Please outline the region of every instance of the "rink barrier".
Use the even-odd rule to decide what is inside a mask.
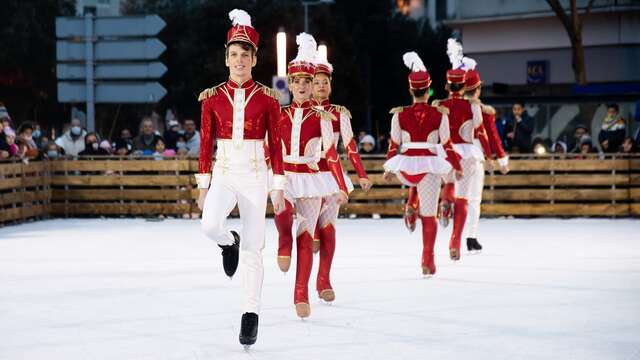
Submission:
[[[96,158],[24,163],[20,162],[0,163],[0,224],[50,217],[151,216],[198,217],[200,212],[195,203],[198,191],[192,174],[198,170],[198,159],[166,159],[162,160],[119,158]],[[511,173],[506,176],[490,173],[486,176],[482,210],[484,216],[549,216],[553,217],[598,216],[605,217],[640,216],[640,157],[608,156],[602,159],[598,158],[586,159],[521,156],[513,155],[510,163]],[[384,216],[401,216],[407,189],[396,180],[389,184],[382,180],[383,157],[364,157],[363,162],[375,187],[367,194],[358,189],[358,180],[348,160],[343,162],[357,189],[350,195],[350,202],[340,210],[345,216],[370,216],[375,213]]]

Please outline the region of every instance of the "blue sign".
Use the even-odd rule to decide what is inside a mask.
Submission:
[[[537,61],[527,61],[527,84],[546,84],[548,81],[548,61],[544,60]]]

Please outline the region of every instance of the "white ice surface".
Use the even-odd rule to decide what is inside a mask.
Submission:
[[[321,304],[314,293],[315,269],[310,283],[312,312],[310,320],[297,320],[292,303],[294,269],[284,277],[276,267],[276,231],[271,219],[268,223],[263,300],[258,343],[246,353],[238,343],[240,312],[240,276],[230,280],[223,274],[219,248],[201,234],[198,220],[171,220],[164,221],[98,220],[53,220],[0,228],[0,359],[413,359],[640,359],[640,220],[481,220],[481,242],[486,248],[480,256],[463,253],[462,262],[454,264],[447,257],[448,229],[440,231],[437,246],[438,274],[432,279],[422,279],[419,264],[421,244],[419,230],[410,236],[399,219],[381,220],[340,220],[333,278],[337,299],[332,306]],[[240,223],[233,219],[229,224],[235,228]]]

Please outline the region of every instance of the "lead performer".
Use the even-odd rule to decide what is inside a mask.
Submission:
[[[351,124],[351,114],[346,107],[329,103],[329,98],[332,92],[331,80],[332,80],[333,67],[326,58],[318,58],[313,84],[313,105],[317,108],[331,113],[337,119],[332,121],[334,145],[336,147],[341,137],[349,159],[358,177],[360,187],[366,192],[371,188],[372,184],[368,177],[359,155]],[[336,223],[340,207],[337,200],[340,193],[337,192],[324,198],[314,238],[314,252],[319,251],[319,264],[316,285],[316,289],[319,297],[326,302],[331,302],[335,300],[335,292],[331,284],[330,277],[331,266],[336,246]],[[318,165],[330,187],[337,188],[337,184],[331,175],[326,158],[322,157]],[[350,191],[354,189],[349,178],[345,176],[345,180]]]
[[[252,68],[256,65],[259,34],[251,25],[251,17],[242,10],[235,9],[228,14],[233,24],[227,34],[225,63],[229,70],[229,79],[225,82],[201,92],[201,141],[199,163],[199,173],[195,175],[199,189],[198,206],[203,210],[201,226],[206,236],[216,242],[222,250],[224,272],[230,277],[234,275],[241,259],[242,269],[243,311],[239,340],[242,345],[249,346],[256,342],[264,269],[262,255],[265,237],[266,210],[268,191],[267,185],[268,173],[264,150],[264,138],[268,134],[271,166],[274,174],[272,200],[276,212],[284,208],[284,189],[287,182],[283,172],[281,143],[277,128],[280,112],[278,100],[273,90],[252,80]],[[225,226],[227,217],[237,204],[243,224],[241,237],[237,232],[228,230]],[[212,171],[212,156],[214,139],[217,145],[216,160]]]
[[[338,206],[347,201],[348,190],[335,146],[332,121],[335,117],[330,113],[313,107],[311,102],[312,90],[312,81],[315,73],[316,43],[312,36],[302,32],[296,39],[299,46],[297,57],[288,64],[288,76],[289,88],[293,95],[293,103],[289,106],[283,107],[281,118],[278,124],[284,152],[283,160],[287,183],[285,194],[287,204],[285,209],[295,209],[297,220],[296,246],[297,254],[294,302],[297,316],[305,318],[311,314],[308,293],[308,285],[311,273],[313,260],[312,244],[314,231],[320,214],[323,197],[334,196]],[[282,270],[288,269],[291,260],[292,244],[291,225],[278,226],[279,236],[278,263]],[[332,183],[328,182],[325,174],[320,171],[318,164],[324,156]]]
[[[404,64],[411,70],[409,77],[409,91],[413,100],[413,105],[391,109],[392,118],[389,149],[384,167],[385,172],[383,177],[386,182],[390,182],[394,173],[405,186],[417,187],[417,195],[419,199],[419,214],[422,225],[423,249],[421,263],[423,275],[434,275],[436,271],[434,256],[434,249],[437,232],[437,214],[439,194],[443,176],[454,170],[458,177],[462,176],[460,162],[450,140],[448,111],[446,108],[430,106],[428,102],[431,79],[422,61],[414,51],[403,55]]]

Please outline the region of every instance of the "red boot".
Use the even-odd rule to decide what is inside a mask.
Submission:
[[[316,226],[313,239],[313,253],[316,254],[320,249],[321,236],[320,231],[321,231],[320,228],[319,222]]]
[[[447,227],[450,221],[452,214],[452,209],[455,199],[455,188],[454,183],[445,183],[441,193],[441,200],[440,205],[439,218],[440,222],[443,227]]]
[[[333,257],[335,252],[336,238],[335,228],[333,224],[329,224],[320,230],[320,259],[316,287],[319,297],[325,301],[330,302],[335,300],[335,293],[330,282],[330,273]]]
[[[421,216],[422,228],[423,249],[422,256],[422,269],[423,275],[433,275],[436,273],[436,269],[434,257],[434,249],[437,232],[437,221],[434,216],[424,217]]]
[[[417,187],[413,186],[409,188],[407,201],[405,207],[405,211],[403,219],[407,228],[411,233],[415,230],[417,218],[418,209],[419,205],[419,199],[417,189]]]
[[[293,206],[290,202],[285,200],[285,209],[281,213],[274,216],[275,223],[279,236],[278,259],[277,259],[279,268],[284,272],[288,271],[290,266],[293,241],[292,229],[293,225]]]
[[[297,248],[297,260],[296,277],[294,293],[294,303],[296,307],[296,312],[299,317],[304,318],[310,316],[310,309],[308,295],[308,284],[310,277],[313,263],[312,242],[313,241],[312,237],[307,231],[298,236],[296,240]]]
[[[461,237],[463,232],[464,226],[466,220],[468,209],[468,204],[467,199],[457,198],[454,204],[454,221],[452,234],[449,246],[450,250],[450,258],[453,260],[460,260],[460,255]]]

